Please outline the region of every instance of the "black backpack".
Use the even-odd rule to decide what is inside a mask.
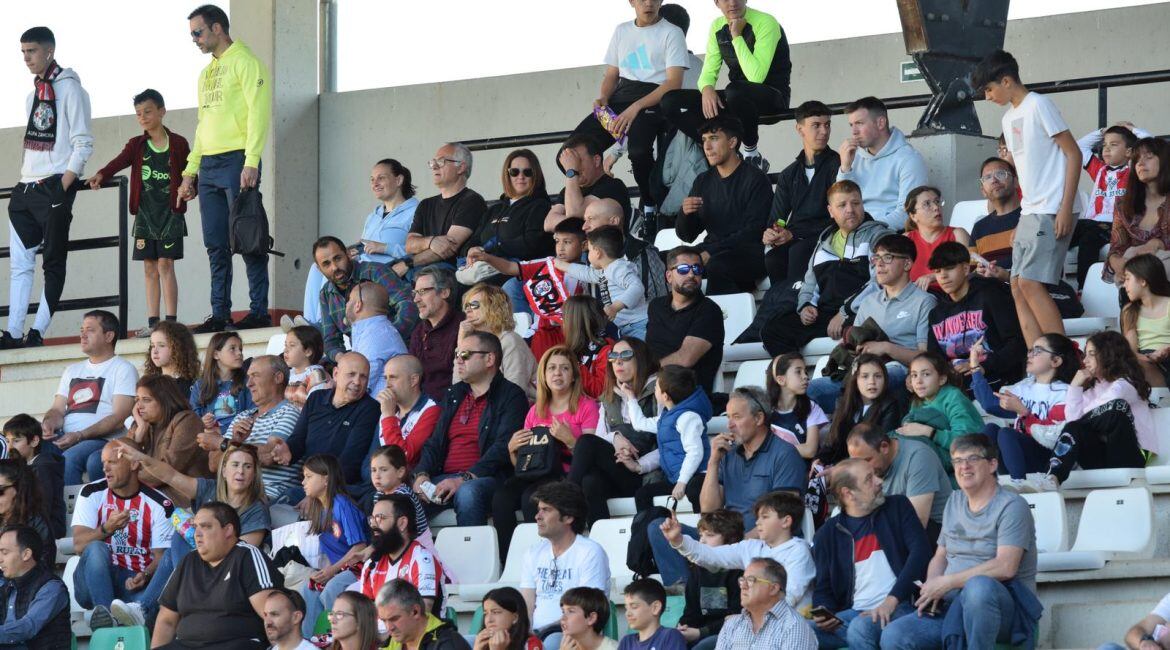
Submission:
[[[241,188],[231,208],[229,219],[229,241],[230,249],[233,254],[248,255],[264,255],[271,254],[283,257],[284,254],[273,249],[274,239],[270,236],[268,219],[263,205],[261,192],[253,188]]]
[[[652,521],[671,517],[671,510],[661,506],[656,506],[636,514],[631,523],[630,530],[630,540],[628,545],[626,565],[638,577],[646,577],[659,573],[648,538],[647,529]]]

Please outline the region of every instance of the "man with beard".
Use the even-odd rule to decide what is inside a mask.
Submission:
[[[386,305],[386,316],[404,340],[409,340],[411,333],[418,321],[418,311],[412,299],[410,283],[400,278],[387,264],[351,260],[342,241],[334,236],[323,236],[314,243],[312,251],[317,268],[327,280],[320,292],[320,327],[323,336],[325,356],[334,361],[345,349],[343,336],[351,334],[353,323],[346,320],[346,307],[351,289],[361,282],[373,282],[385,288],[387,294]]]
[[[269,650],[313,650],[317,647],[301,636],[301,624],[305,615],[305,601],[298,592],[282,588],[269,590],[263,613],[266,637],[271,646]]]
[[[432,553],[418,541],[414,507],[408,496],[396,493],[377,496],[369,522],[372,535],[372,555],[363,564],[358,582],[351,586],[350,590],[359,590],[369,598],[374,599],[385,583],[396,578],[404,580],[415,586],[423,597],[428,611],[437,612],[435,604],[441,600],[439,577],[442,571]]]
[[[847,438],[847,448],[850,458],[866,461],[883,481],[885,495],[900,495],[909,499],[926,531],[932,547],[937,539],[945,506],[952,492],[950,479],[940,460],[927,443],[911,438],[890,435],[876,426],[866,423],[859,423],[853,427]]]
[[[649,303],[646,343],[661,365],[678,365],[695,370],[699,383],[709,394],[712,390],[715,376],[722,361],[724,336],[723,313],[716,303],[703,295],[701,287],[702,278],[705,271],[700,250],[690,246],[678,246],[667,253],[666,275],[671,294],[656,298]]]
[[[841,505],[841,513],[828,520],[815,534],[813,546],[816,575],[813,599],[813,613],[820,648],[878,648],[883,628],[892,620],[914,612],[913,597],[915,582],[925,577],[930,550],[925,533],[909,500],[903,496],[882,494],[882,480],[871,465],[859,459],[848,459],[841,462],[831,471],[831,488]],[[835,614],[817,616],[821,609]]]

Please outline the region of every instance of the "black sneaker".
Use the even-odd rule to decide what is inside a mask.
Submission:
[[[34,328],[29,330],[28,334],[24,337],[24,347],[40,347],[45,346],[41,332]]]
[[[213,315],[207,318],[202,324],[192,328],[192,332],[196,334],[209,333],[216,333],[227,330],[229,325],[232,324],[228,320],[216,317]]]
[[[26,346],[23,338],[18,339],[11,336],[9,332],[5,330],[0,336],[0,350],[20,349]]]
[[[239,330],[263,328],[272,327],[272,322],[271,317],[267,314],[260,314],[250,313],[234,323],[235,328]]]

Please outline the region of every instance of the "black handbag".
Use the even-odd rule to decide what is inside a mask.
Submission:
[[[560,475],[563,469],[561,461],[562,457],[563,444],[551,434],[550,429],[544,426],[532,427],[532,438],[525,444],[517,449],[515,468],[515,477],[533,480]]]

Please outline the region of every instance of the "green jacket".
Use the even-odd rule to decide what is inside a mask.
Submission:
[[[914,406],[904,418],[903,423],[920,423],[935,428],[931,438],[933,448],[949,473],[953,473],[949,447],[952,441],[962,435],[982,432],[984,427],[982,418],[970,399],[966,397],[961,389],[945,384],[933,399],[921,402]]]

